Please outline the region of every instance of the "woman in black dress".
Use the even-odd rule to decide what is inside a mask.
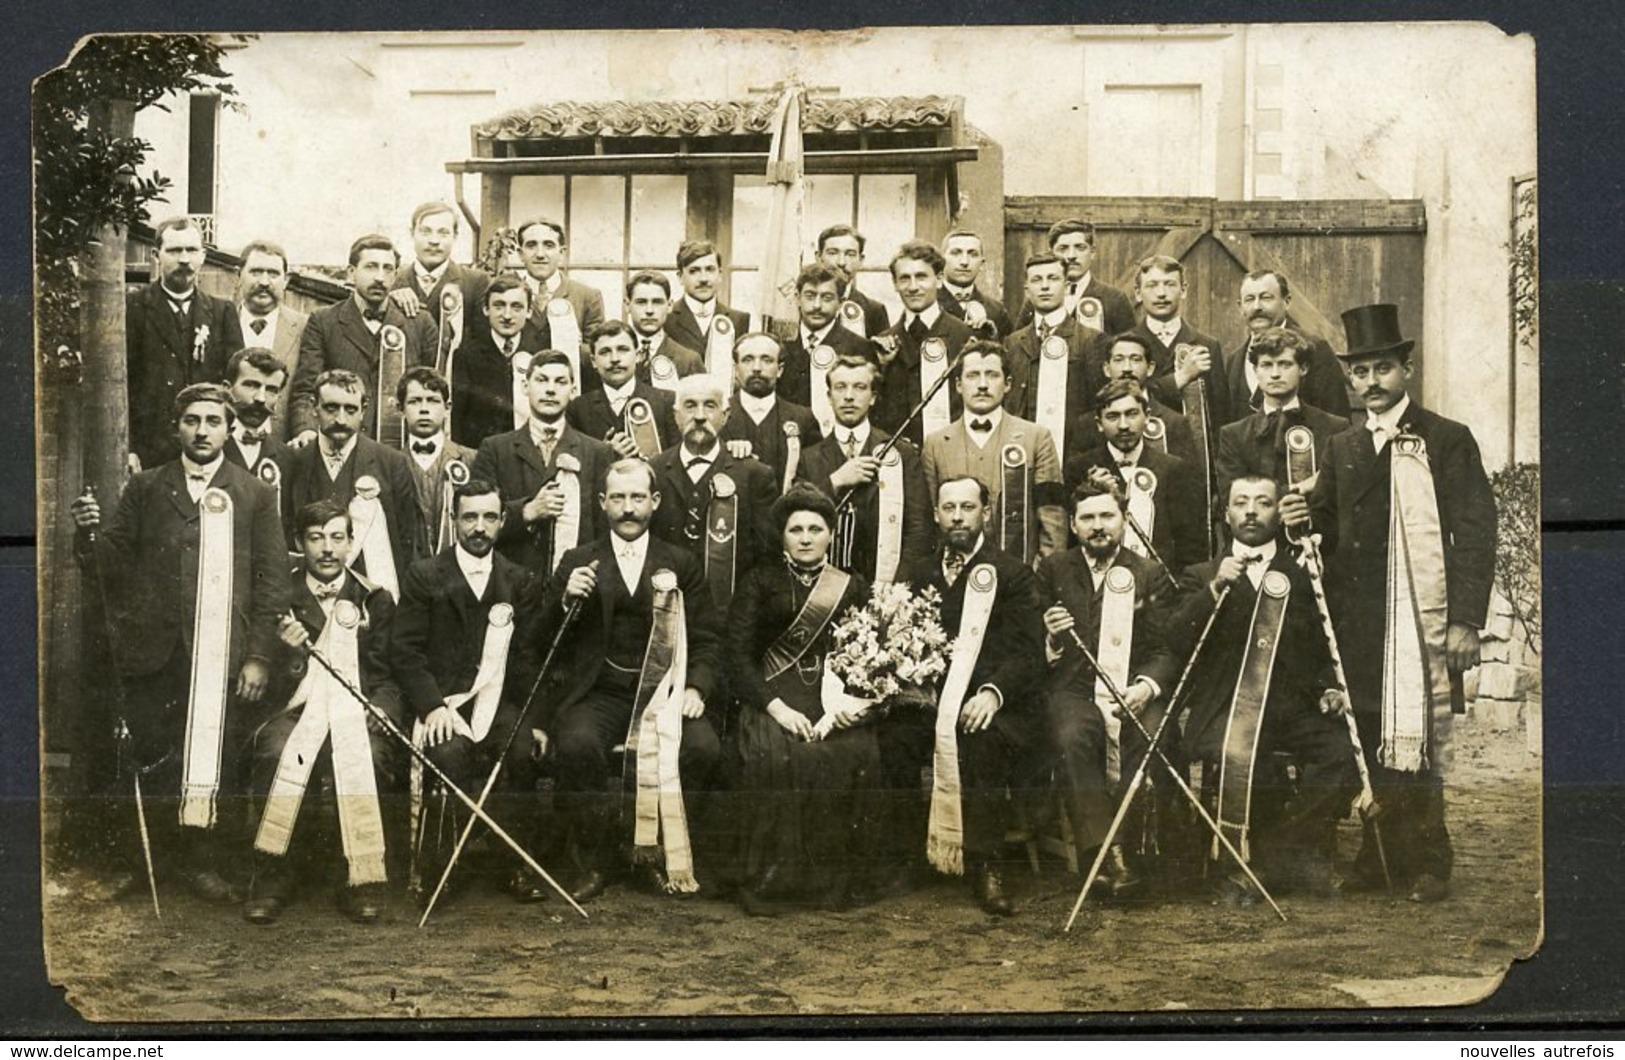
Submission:
[[[741,822],[742,902],[752,915],[774,915],[799,905],[838,909],[850,904],[853,884],[869,853],[880,752],[871,726],[842,719],[822,738],[813,726],[823,714],[824,656],[833,646],[833,630],[847,611],[868,599],[867,583],[826,563],[836,517],[832,500],[815,487],[798,483],[776,502],[771,514],[783,540],[784,556],[780,563],[759,565],[748,574],[735,597],[731,619],[733,680],[741,706],[739,729],[744,817]]]

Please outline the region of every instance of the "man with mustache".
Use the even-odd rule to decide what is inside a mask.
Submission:
[[[799,325],[795,336],[781,347],[781,375],[777,389],[784,399],[813,409],[823,428],[827,430],[830,418],[819,407],[821,398],[827,395],[824,376],[829,369],[829,354],[839,357],[874,357],[872,347],[867,339],[851,331],[839,320],[841,276],[835,268],[819,261],[803,266],[796,280]]]
[[[1104,350],[1102,359],[1088,374],[1098,386],[1119,379],[1129,379],[1139,383],[1145,396],[1148,419],[1157,419],[1162,429],[1162,441],[1154,446],[1194,465],[1197,460],[1197,451],[1189,422],[1183,414],[1161,403],[1146,386],[1153,369],[1148,340],[1132,331],[1111,336],[1094,349],[1098,355]],[[1074,424],[1081,449],[1088,450],[1097,447],[1102,441],[1095,417],[1091,415]]]
[[[750,327],[749,314],[725,306],[718,298],[722,277],[719,251],[715,244],[705,240],[687,240],[678,247],[676,258],[678,277],[684,293],[673,305],[665,325],[665,332],[671,340],[690,349],[703,352],[707,346],[713,321],[719,314],[728,318],[736,336],[744,334]]]
[[[729,418],[729,408],[721,383],[709,374],[680,379],[675,396],[675,422],[680,441],[649,460],[662,501],[654,510],[649,528],[656,537],[688,551],[702,562],[711,599],[724,614],[732,600],[733,587],[755,563],[769,561],[779,556],[780,546],[771,524],[770,509],[779,492],[770,469],[757,459],[735,457],[719,440]]]
[[[466,481],[475,458],[475,451],[448,438],[446,430],[450,399],[450,389],[445,378],[433,368],[417,365],[403,373],[395,398],[404,417],[408,439],[407,453],[409,457],[424,542],[430,553],[438,552],[452,544],[453,529],[449,506],[452,490],[461,481]]]
[[[251,347],[234,353],[228,362],[226,376],[236,417],[224,449],[225,458],[275,486],[281,483],[283,457],[287,450],[280,440],[274,423],[273,408],[280,400],[288,374],[280,360],[268,349]],[[267,460],[277,466],[274,472],[262,469]]]
[[[1251,337],[1244,353],[1261,399],[1257,410],[1220,429],[1216,462],[1216,475],[1221,495],[1227,495],[1229,482],[1241,474],[1259,474],[1275,478],[1285,490],[1289,487],[1287,437],[1293,426],[1310,430],[1315,467],[1326,459],[1329,439],[1349,426],[1348,420],[1310,405],[1300,397],[1313,374],[1311,340],[1301,332],[1287,327],[1269,327]],[[1296,485],[1297,492],[1307,494],[1313,490],[1313,475]]]
[[[1067,218],[1053,224],[1045,234],[1049,251],[1061,260],[1065,268],[1066,286],[1063,303],[1069,313],[1079,314],[1080,302],[1087,309],[1098,303],[1099,317],[1083,312],[1085,324],[1110,336],[1131,330],[1136,324],[1133,304],[1128,294],[1101,281],[1091,270],[1096,251],[1096,233],[1093,224],[1078,218]],[[1024,302],[1014,321],[1014,327],[1021,328],[1031,324],[1035,308],[1029,300]]]
[[[90,578],[98,578],[112,638],[112,659],[122,695],[98,701],[123,713],[100,718],[99,732],[127,729],[129,766],[140,772],[145,827],[127,802],[129,774],[125,773],[113,811],[114,897],[139,888],[142,827],[149,829],[153,861],[160,878],[177,878],[207,902],[236,901],[226,829],[216,824],[238,820],[234,800],[242,794],[235,768],[246,731],[246,709],[264,696],[287,592],[286,555],[277,524],[275,491],[222,456],[234,417],[231,395],[218,384],[193,384],[177,394],[170,411],[178,458],[133,476],[120,494],[112,520],[103,525],[98,499],[86,493],[72,502],[76,553]],[[209,585],[230,587],[217,592],[199,592]]]
[[[1246,416],[1246,409],[1257,410],[1264,399],[1250,353],[1254,343],[1268,329],[1285,327],[1299,332],[1304,336],[1303,379],[1300,395],[1303,402],[1332,415],[1343,417],[1350,407],[1349,393],[1339,362],[1324,338],[1310,334],[1290,313],[1291,291],[1289,281],[1282,273],[1272,270],[1248,272],[1242,280],[1238,297],[1239,312],[1246,331],[1244,340],[1236,347],[1241,352],[1228,358],[1231,420]]]
[[[1064,480],[1073,491],[1103,471],[1126,493],[1136,469],[1149,469],[1156,482],[1151,498],[1149,528],[1141,520],[1141,529],[1150,531],[1152,548],[1170,567],[1168,577],[1180,579],[1182,570],[1206,558],[1205,510],[1195,467],[1176,456],[1159,451],[1143,441],[1149,402],[1141,385],[1131,379],[1118,379],[1105,385],[1096,396],[1095,426],[1102,443],[1073,457],[1066,462]],[[1131,550],[1146,556],[1150,554],[1131,527]]]
[[[1224,515],[1232,543],[1223,555],[1191,569],[1197,589],[1187,594],[1167,617],[1165,633],[1177,659],[1188,660],[1216,606],[1220,611],[1185,684],[1182,750],[1193,760],[1203,762],[1207,798],[1219,797],[1217,818],[1238,850],[1251,850],[1250,864],[1273,893],[1287,889],[1324,896],[1330,893],[1337,821],[1347,812],[1360,783],[1345,719],[1347,697],[1337,680],[1309,578],[1280,535],[1282,490],[1270,476],[1242,475],[1231,482]],[[1226,855],[1219,865],[1221,898],[1243,906],[1254,904],[1259,895]],[[1273,620],[1259,595],[1276,598],[1286,593],[1280,616]],[[1296,779],[1290,783],[1276,756],[1287,756],[1296,766]],[[1211,836],[1203,832],[1200,842],[1211,849]],[[1272,645],[1272,656],[1252,649]]]
[[[982,338],[1001,339],[1011,333],[1011,323],[1003,304],[987,294],[976,285],[985,263],[982,238],[975,232],[965,229],[954,229],[944,237],[941,249],[945,262],[942,285],[938,294],[939,303],[945,311],[967,322]]]
[[[593,372],[591,383],[584,379],[582,392],[566,407],[570,424],[589,437],[605,441],[622,457],[651,456],[675,440],[672,413],[674,402],[672,391],[652,385],[639,376],[647,375],[647,368],[639,348],[639,335],[621,320],[609,320],[598,325],[587,334]],[[650,418],[643,431],[647,450],[642,450],[634,432],[638,425],[634,421],[646,405]]]
[[[506,518],[496,485],[476,477],[458,487],[453,494],[454,546],[412,565],[405,574],[390,648],[392,668],[408,712],[417,720],[413,730],[431,760],[469,796],[476,797],[515,725],[521,724],[526,695],[535,679],[537,637],[533,574],[495,551]],[[502,776],[486,807],[493,817],[528,852],[541,850],[541,823],[536,784],[546,741],[533,730],[514,740],[502,765]],[[548,893],[545,883],[514,855],[508,863],[507,889],[517,903],[540,902]],[[425,837],[420,877],[431,894],[450,855],[451,842]],[[459,803],[447,798],[450,819],[459,825],[464,816]],[[445,829],[441,836],[457,835],[456,829]]]
[[[672,339],[664,330],[672,309],[670,281],[660,272],[645,270],[633,274],[626,286],[626,312],[637,338],[639,361],[639,380],[670,391],[678,378],[702,372],[706,367],[701,353]]]
[[[720,439],[735,457],[752,457],[768,465],[781,492],[785,486],[790,447],[788,430],[793,429],[798,463],[803,452],[822,438],[819,422],[809,407],[789,401],[777,393],[782,368],[780,343],[770,335],[758,332],[741,335],[734,347],[735,383],[727,421],[719,433]]]
[[[599,499],[608,534],[566,553],[546,588],[537,639],[546,644],[559,635],[559,662],[549,674],[534,724],[546,734],[556,779],[555,804],[573,831],[582,871],[571,893],[581,903],[601,894],[615,869],[613,819],[627,781],[646,794],[651,781],[670,792],[680,783],[683,831],[701,823],[720,758],[717,711],[708,708],[717,698],[718,611],[712,608],[700,559],[650,533],[651,520],[665,502],[648,463],[635,458],[618,460],[608,470]],[[659,674],[651,661],[675,650],[675,626],[656,621],[657,596],[679,591],[687,663],[681,684],[672,690],[681,730],[676,775],[650,776],[646,742],[656,738],[639,716]],[[661,804],[664,858],[649,848],[634,854],[635,881],[657,894],[676,891],[678,882],[666,873],[688,874],[687,867],[673,861],[674,807]],[[624,743],[637,748],[625,751],[616,774],[610,772],[612,748]]]
[[[366,413],[359,430],[398,451],[404,443],[401,433],[386,428],[400,423],[392,406],[385,415],[405,367],[434,364],[437,336],[433,319],[425,311],[409,316],[389,296],[400,259],[392,243],[380,234],[359,237],[350,247],[348,275],[352,296],[313,313],[302,336],[297,369],[293,378],[291,404],[292,447],[305,448],[317,439],[317,381],[328,369],[350,372],[362,383],[367,401]],[[400,331],[405,349],[397,356],[382,349],[389,328]],[[380,430],[380,416],[386,429]]]
[[[239,323],[246,346],[270,349],[282,365],[287,374],[273,407],[275,417],[272,429],[278,442],[287,442],[290,427],[289,408],[292,390],[286,385],[296,374],[300,344],[309,315],[283,303],[289,277],[287,254],[278,244],[264,240],[254,240],[241,251],[237,291]]]
[[[1122,547],[1126,525],[1127,497],[1115,479],[1091,477],[1072,490],[1071,527],[1079,547],[1051,554],[1040,562],[1037,573],[1046,636],[1045,652],[1049,673],[1044,704],[1056,780],[1071,825],[1080,865],[1092,864],[1110,826],[1122,780],[1131,776],[1148,744],[1119,709],[1073,638],[1080,638],[1115,683],[1128,706],[1152,731],[1177,678],[1178,663],[1164,645],[1156,612],[1171,598],[1173,586],[1154,563]],[[1139,889],[1143,880],[1127,858],[1120,834],[1103,865],[1106,883],[1114,896],[1125,897]]]
[[[205,257],[202,232],[190,218],[175,217],[156,225],[153,255],[154,282],[127,295],[125,331],[130,444],[136,468],[155,468],[178,455],[174,426],[168,415],[177,394],[188,385],[222,380],[229,355],[245,345],[237,314],[230,303],[203,293],[196,285]]]
[[[574,384],[570,360],[560,351],[546,351],[532,361],[524,383],[531,414],[527,426],[485,439],[473,462],[473,477],[495,484],[503,500],[504,520],[497,546],[502,555],[539,576],[550,574],[565,551],[600,534],[595,498],[614,453],[610,446],[569,425],[565,413]]]
[[[429,553],[418,509],[410,460],[403,454],[360,433],[370,402],[365,384],[354,373],[334,368],[315,378],[315,443],[288,450],[284,455],[282,510],[289,550],[297,550],[296,512],[315,500],[331,500],[356,516],[358,498],[369,514],[369,522],[355,527],[358,552],[353,561],[369,579],[397,592],[399,577],[413,560]]]
[[[552,301],[561,300],[568,305],[576,334],[582,340],[580,349],[562,351],[573,356],[583,356],[587,350],[586,338],[596,326],[606,320],[602,291],[566,276],[562,270],[569,250],[563,223],[544,217],[522,221],[516,230],[525,283],[530,290],[531,324],[535,337],[533,352],[561,348],[549,321],[549,311]],[[584,392],[595,380],[589,364],[581,363],[581,388]]]
[[[1398,306],[1378,303],[1343,313],[1349,351],[1339,357],[1366,413],[1365,420],[1332,438],[1311,498],[1288,495],[1280,505],[1287,527],[1321,534],[1327,558],[1326,582],[1358,730],[1371,770],[1389,872],[1415,902],[1433,902],[1448,897],[1454,855],[1446,826],[1442,768],[1448,761],[1451,717],[1465,709],[1458,681],[1480,661],[1479,632],[1485,624],[1494,575],[1497,511],[1476,441],[1467,427],[1424,409],[1408,395],[1414,342],[1400,333]],[[1369,827],[1345,891],[1367,890],[1383,886],[1379,852]]]
[[[817,240],[817,261],[831,268],[838,274],[837,304],[851,301],[860,307],[864,324],[863,337],[875,337],[890,327],[889,313],[885,305],[870,298],[857,287],[855,278],[863,262],[867,239],[851,225],[836,224],[821,230]]]

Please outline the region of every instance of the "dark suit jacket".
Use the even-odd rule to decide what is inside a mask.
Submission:
[[[865,324],[866,337],[874,337],[890,327],[889,313],[885,305],[872,299],[861,291],[853,281],[841,295],[842,302],[851,301],[862,307]]]
[[[1130,651],[1129,682],[1145,676],[1157,684],[1163,696],[1171,695],[1181,667],[1163,640],[1159,612],[1171,597],[1173,588],[1155,564],[1121,547],[1111,565],[1129,570],[1136,584]],[[1046,556],[1037,567],[1039,612],[1058,602],[1072,615],[1076,632],[1093,653],[1099,651],[1102,590],[1095,588],[1088,560],[1079,546]],[[1092,703],[1095,672],[1065,633],[1054,639],[1062,654],[1049,668],[1048,693],[1052,699],[1066,697]]]
[[[513,373],[512,362],[499,348],[487,323],[482,320],[477,330],[466,332],[453,361],[451,410],[450,415],[452,437],[459,444],[476,449],[487,437],[514,430],[512,385]],[[519,337],[518,349],[535,354],[545,347],[536,344],[534,333],[528,327]]]
[[[592,688],[603,666],[615,613],[629,609],[647,625],[652,624],[653,592],[651,581],[654,572],[664,569],[675,574],[683,596],[688,655],[686,686],[695,689],[711,709],[718,685],[719,619],[705,589],[702,563],[683,549],[651,538],[636,593],[628,595],[614,553],[611,534],[566,552],[547,585],[535,640],[550,645],[566,613],[562,596],[572,570],[598,561],[596,590],[583,606],[578,619],[564,634],[543,694],[539,696],[541,728],[547,728]],[[708,710],[708,716],[720,718],[720,710]]]
[[[616,415],[601,384],[597,384],[569,402],[565,416],[571,426],[594,439],[605,440],[613,433],[626,431],[624,415]],[[677,443],[677,436],[674,409],[675,401],[673,392],[641,381],[634,385],[633,397],[644,399],[650,403],[662,450]]]
[[[959,630],[970,572],[981,563],[993,564],[998,580],[996,595],[988,625],[967,690],[967,698],[989,684],[1002,696],[1002,706],[994,718],[994,729],[1000,729],[1017,745],[1024,743],[1037,708],[1038,692],[1045,673],[1042,614],[1035,576],[1031,568],[987,543],[969,560],[953,586],[946,585],[938,552],[922,558],[906,571],[905,579],[913,588],[935,587],[942,596],[941,618],[951,642]]]
[[[115,632],[115,659],[122,675],[139,677],[159,670],[177,650],[190,652],[195,621],[200,537],[199,505],[191,499],[179,459],[133,476],[123,490],[111,522],[104,522],[96,546],[96,563],[106,588],[110,625]],[[271,661],[277,650],[276,626],[287,605],[287,555],[277,523],[275,492],[239,466],[224,462],[210,483],[232,498],[233,558],[229,668],[233,674],[247,657]],[[83,559],[91,555],[90,541],[81,532],[77,541]]]
[[[718,459],[697,483],[693,483],[681,462],[681,445],[674,445],[649,460],[655,474],[655,486],[661,498],[651,520],[650,531],[658,538],[689,552],[703,564],[707,515],[712,498],[713,481],[718,473],[726,473],[735,483],[738,498],[735,585],[754,564],[780,556],[783,547],[770,519],[770,508],[780,494],[771,470],[757,459],[734,459],[723,446]]]
[[[803,457],[808,449],[822,439],[819,423],[810,408],[789,401],[780,395],[775,401],[772,409],[758,425],[743,408],[736,392],[731,399],[728,421],[719,435],[725,444],[731,440],[745,440],[752,444],[754,458],[768,465],[773,473],[775,483],[782,493],[788,456],[784,426],[794,422],[798,428]]]
[[[504,602],[515,608],[515,628],[504,682],[503,701],[521,704],[535,675],[531,639],[520,634],[535,626],[532,574],[498,555],[493,555],[493,565],[483,598],[476,599],[457,562],[455,550],[449,548],[439,554],[416,562],[403,574],[390,651],[392,668],[408,709],[418,718],[426,717],[450,695],[469,690],[477,673],[491,606]]]
[[[900,433],[914,445],[924,447],[923,415],[903,424],[923,396],[920,379],[921,345],[906,330],[901,319],[897,325],[883,333],[898,343],[898,352],[882,372],[872,418],[876,424],[894,433]],[[941,338],[946,346],[947,367],[951,365],[963,347],[973,336],[968,326],[950,314],[939,313],[936,322],[926,333],[925,339]],[[962,403],[955,383],[951,380],[944,384],[949,397],[951,419],[961,416]]]
[[[425,290],[419,283],[414,264],[408,261],[398,268],[392,289],[410,288],[436,324],[437,332],[442,318],[441,296],[449,284],[455,284],[460,288],[463,298],[463,315],[462,334],[464,344],[477,330],[488,329],[488,323],[483,311],[484,298],[492,278],[482,270],[452,261],[446,264],[445,270],[431,290]]]
[[[669,339],[692,350],[704,353],[708,344],[708,336],[700,330],[697,319],[683,296],[679,293],[673,300],[671,310],[667,318],[664,329]],[[749,314],[729,307],[717,300],[715,311],[726,315],[733,326],[736,339],[750,330]]]
[[[1353,405],[1340,362],[1327,341],[1304,330],[1289,316],[1285,325],[1304,334],[1310,341],[1307,372],[1302,381],[1299,393],[1300,401],[1336,416],[1346,417]],[[1252,336],[1250,332],[1241,341],[1233,345],[1228,364],[1230,422],[1234,422],[1256,407],[1253,403],[1255,392],[1246,382],[1247,349]]]
[[[1215,468],[1217,481],[1216,496],[1221,503],[1227,500],[1230,482],[1243,475],[1265,475],[1286,486],[1286,452],[1283,426],[1280,439],[1263,412],[1251,412],[1242,419],[1220,428]],[[1301,403],[1300,408],[1286,412],[1286,426],[1301,425],[1308,427],[1314,436],[1314,448],[1317,468],[1325,462],[1330,438],[1348,428],[1349,420]]]
[[[546,462],[526,427],[487,438],[481,445],[473,464],[473,476],[496,484],[502,499],[506,518],[498,539],[498,551],[510,560],[545,577],[553,554],[553,521],[546,518],[527,524],[521,511],[543,485],[555,476],[559,455],[569,453],[582,465],[577,477],[581,518],[577,542],[588,542],[604,531],[599,497],[608,467],[617,457],[607,444],[568,427],[558,438],[552,463]]]
[[[337,304],[313,312],[302,336],[297,371],[291,384],[290,415],[290,437],[316,427],[316,379],[327,369],[346,369],[360,376],[365,386],[369,403],[362,426],[364,433],[377,438],[379,409],[378,378],[380,338],[369,330],[352,294]],[[437,336],[434,320],[424,311],[409,319],[390,299],[386,299],[384,324],[399,327],[405,335],[405,366],[434,364]],[[395,394],[390,393],[382,398],[393,403]]]
[[[782,398],[803,406],[811,407],[813,403],[811,353],[803,344],[799,325],[794,337],[784,342],[781,348],[782,371],[777,390]],[[875,356],[870,341],[846,329],[837,321],[825,336],[823,345],[828,345],[839,356],[860,356],[874,361]]]
[[[1392,443],[1376,455],[1369,431],[1359,425],[1332,437],[1311,500],[1312,527],[1322,534],[1327,559],[1326,586],[1355,710],[1362,713],[1380,712],[1382,663],[1386,626],[1386,584]],[[1449,620],[1481,628],[1485,623],[1493,581],[1497,512],[1477,444],[1468,427],[1426,410],[1412,400],[1401,426],[1425,440],[1443,537]]]
[[[974,286],[971,300],[979,303],[983,306],[987,321],[993,326],[993,335],[983,335],[989,338],[1000,339],[1011,334],[1012,325],[1003,303],[986,294],[980,286]],[[948,289],[945,283],[939,290],[938,303],[945,312],[949,313],[963,321],[966,317],[965,307]]]
[[[1230,412],[1229,364],[1217,339],[1196,330],[1187,319],[1183,319],[1173,345],[1186,344],[1205,346],[1212,352],[1212,366],[1205,377],[1207,384],[1205,388],[1209,422],[1209,436],[1216,441],[1217,427],[1234,419]],[[1173,378],[1175,356],[1173,348],[1163,344],[1143,320],[1133,328],[1133,332],[1145,341],[1151,353],[1153,370],[1146,387],[1162,402],[1177,410],[1183,410],[1183,397]]]
[[[999,543],[1002,494],[1002,453],[1006,446],[1018,445],[1025,454],[1028,482],[1026,505],[1026,556],[1016,557],[1030,561],[1065,547],[1068,535],[1063,480],[1063,467],[1047,428],[1004,412],[986,445],[979,448],[971,441],[964,416],[929,436],[922,450],[922,463],[930,497],[935,500],[937,488],[945,481],[967,476],[978,479],[989,491],[988,532],[989,542]]]
[[[372,476],[380,485],[380,499],[387,521],[398,578],[414,560],[429,553],[418,509],[411,460],[403,454],[361,435],[337,480],[330,480],[320,453],[321,441],[286,450],[283,471],[282,514],[286,541],[291,548],[296,542],[295,518],[299,507],[316,500],[329,499],[347,508],[355,493],[355,482],[363,476]]]
[[[1157,485],[1153,500],[1156,514],[1151,532],[1153,548],[1171,568],[1169,575],[1178,579],[1181,571],[1206,558],[1209,554],[1206,513],[1200,480],[1194,467],[1188,462],[1145,446],[1138,464],[1155,473]],[[1068,493],[1084,480],[1090,467],[1099,466],[1107,468],[1123,483],[1123,474],[1103,443],[1068,460],[1064,471]],[[1125,535],[1135,534],[1133,528],[1125,527]]]
[[[1103,283],[1091,272],[1090,281],[1080,294],[1080,298],[1095,298],[1102,303],[1102,331],[1109,336],[1132,330],[1137,322],[1134,304],[1129,295],[1119,289]],[[1024,300],[1014,322],[1016,328],[1024,327],[1031,323],[1035,311],[1031,303]]]
[[[350,602],[360,609],[363,620],[358,632],[358,655],[360,687],[369,700],[399,725],[406,721],[399,687],[394,679],[390,657],[390,640],[397,605],[387,591],[346,570],[337,599]],[[266,704],[279,709],[285,706],[312,665],[307,653],[289,648],[278,641],[279,655],[273,667],[271,688],[266,697]],[[289,585],[290,609],[308,631],[314,645],[328,618],[308,586],[305,568],[301,565],[291,573]]]
[[[1053,333],[1067,342],[1066,413],[1066,437],[1061,455],[1063,460],[1086,447],[1086,432],[1075,428],[1075,424],[1093,422],[1094,395],[1103,383],[1101,368],[1106,335],[1080,323],[1070,314]],[[1028,420],[1037,421],[1039,366],[1042,351],[1035,326],[1029,324],[1005,338],[1003,343],[1009,356],[1009,387],[1003,404],[1007,411]]]
[[[671,361],[679,378],[702,373],[706,370],[703,355],[694,349],[672,340],[667,334],[658,347],[652,351],[651,358],[663,356]],[[640,365],[637,371],[637,378],[640,383],[652,384],[652,375],[648,362]],[[661,389],[670,389],[669,384]]]
[[[439,540],[444,508],[451,491],[446,475],[446,467],[452,461],[458,461],[471,471],[476,454],[473,449],[448,441],[444,443],[427,470],[419,466],[416,458],[408,451],[407,460],[413,479],[418,514],[422,525],[422,539],[428,551],[433,552],[450,546],[453,540],[449,534],[445,541]]]
[[[1294,720],[1319,713],[1318,700],[1325,689],[1336,686],[1335,676],[1309,579],[1281,543],[1268,570],[1286,575],[1292,583],[1264,709],[1263,738],[1267,745],[1273,733],[1290,728]],[[1185,744],[1194,758],[1213,759],[1220,751],[1251,628],[1258,593],[1245,575],[1235,582],[1186,683],[1182,700],[1188,711],[1184,725]],[[1195,566],[1190,572],[1195,588],[1172,610],[1166,625],[1167,640],[1179,661],[1188,660],[1216,602],[1207,587],[1217,573],[1222,557]]]
[[[229,436],[223,450],[224,459],[240,467],[255,473],[259,464],[268,458],[276,463],[282,472],[286,474],[286,458],[291,449],[274,437],[274,432],[262,440],[255,469],[249,467],[243,452],[234,436]]]
[[[931,516],[932,503],[919,454],[907,441],[899,441],[894,448],[902,460],[903,498],[901,546],[897,576],[901,577],[913,562],[932,553],[935,526]],[[879,485],[871,483],[855,490],[851,498],[854,520],[849,569],[872,583],[876,576],[879,523]],[[804,451],[797,478],[815,485],[838,502],[843,491],[830,483],[831,476],[843,466],[847,459],[836,436],[832,435]],[[862,454],[873,454],[891,436],[872,426]]]
[[[174,313],[159,280],[127,295],[125,326],[130,449],[139,457],[143,468],[153,469],[180,456],[172,412],[175,396],[189,384],[223,382],[228,356],[244,345],[235,305],[194,289],[185,322]],[[202,328],[206,328],[201,361],[193,357],[194,344]]]

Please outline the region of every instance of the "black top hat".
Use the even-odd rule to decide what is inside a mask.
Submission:
[[[1342,316],[1348,343],[1348,352],[1338,352],[1337,356],[1343,359],[1352,359],[1387,353],[1407,356],[1414,346],[1414,341],[1402,337],[1399,326],[1397,305],[1384,303],[1362,306],[1345,311]]]

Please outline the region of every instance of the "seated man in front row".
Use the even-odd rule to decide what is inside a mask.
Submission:
[[[715,689],[717,642],[714,614],[698,558],[649,534],[650,517],[662,501],[649,465],[630,457],[610,466],[600,500],[610,534],[565,553],[546,590],[537,640],[549,644],[559,636],[556,669],[549,673],[536,723],[551,746],[557,808],[574,831],[583,873],[571,893],[581,903],[601,894],[609,882],[615,813],[626,777],[635,780],[636,796],[633,866],[639,882],[658,893],[698,891],[688,825],[699,817],[720,756],[720,744],[706,704]],[[619,773],[611,776],[610,755],[624,746]]]
[[[291,611],[282,617],[278,631],[283,647],[272,675],[272,715],[255,729],[249,741],[250,783],[257,811],[251,892],[242,913],[253,924],[273,924],[295,891],[297,871],[290,863],[290,843],[302,854],[302,868],[322,846],[328,859],[342,852],[348,866],[347,885],[338,889],[339,910],[357,923],[371,923],[380,916],[386,875],[385,797],[400,789],[406,753],[329,671],[310,657],[311,645],[375,706],[399,725],[403,716],[400,692],[390,673],[388,651],[396,604],[387,591],[348,570],[345,563],[353,542],[350,515],[334,501],[319,500],[301,507],[293,521],[302,560],[290,580]],[[331,780],[334,807],[301,812],[310,801],[312,776]],[[394,841],[400,834],[391,822],[386,835]],[[331,816],[336,811],[339,836],[332,833]]]

